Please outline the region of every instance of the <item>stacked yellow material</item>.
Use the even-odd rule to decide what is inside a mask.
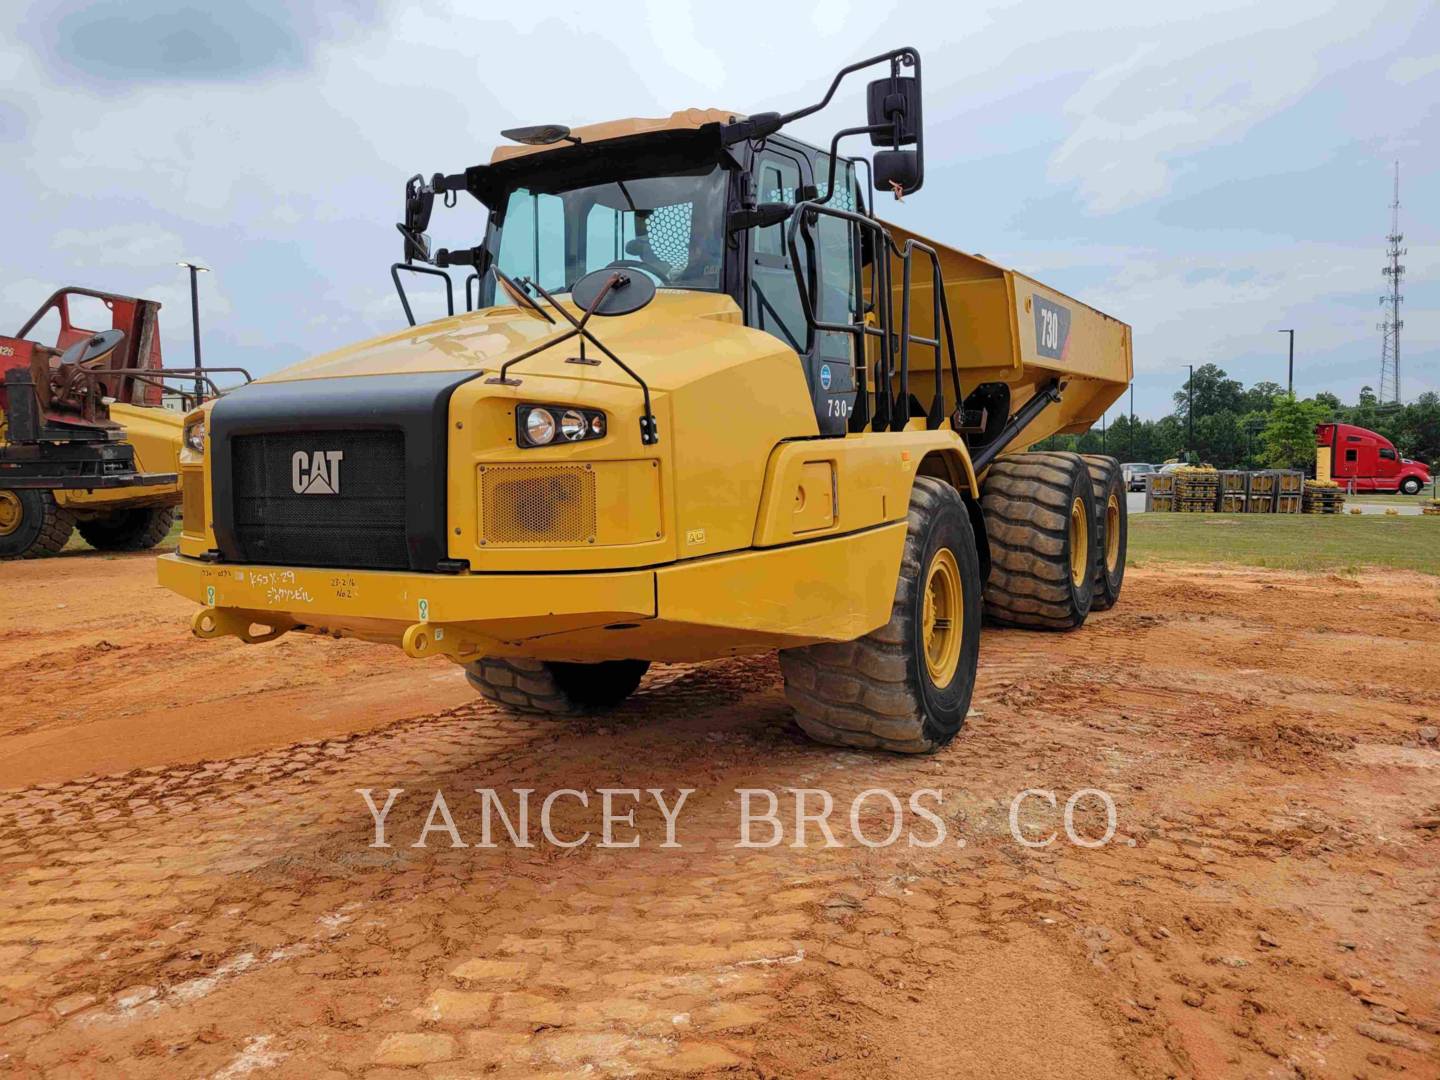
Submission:
[[[1303,512],[1311,514],[1337,514],[1343,511],[1345,499],[1343,491],[1335,481],[1307,480],[1304,485]]]
[[[1216,507],[1220,481],[1218,471],[1209,466],[1193,466],[1178,469],[1174,471],[1175,485],[1176,509],[1185,512],[1200,512],[1213,511]]]

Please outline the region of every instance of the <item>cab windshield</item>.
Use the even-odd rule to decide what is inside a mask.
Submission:
[[[529,278],[551,292],[567,292],[585,274],[611,266],[644,271],[661,287],[708,290],[723,288],[723,228],[727,180],[724,168],[710,165],[663,175],[590,183],[561,190],[536,190],[520,185],[509,192],[499,230],[497,265],[509,278]]]

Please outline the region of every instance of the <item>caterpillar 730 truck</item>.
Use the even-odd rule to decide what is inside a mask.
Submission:
[[[649,665],[778,650],[788,696],[803,730],[823,742],[904,752],[935,751],[961,729],[973,690],[982,620],[1040,630],[1071,631],[1119,598],[1126,555],[1125,491],[1114,459],[1026,451],[1049,434],[1085,431],[1124,390],[1132,374],[1129,327],[1019,273],[880,221],[868,193],[912,197],[924,183],[920,56],[906,47],[842,69],[820,103],[788,113],[678,112],[666,118],[510,129],[488,164],[408,181],[395,281],[411,326],[307,360],[188,414],[181,457],[183,530],[179,553],[160,558],[160,582],[196,601],[195,634],[260,642],[291,631],[362,638],[463,665],[478,692],[514,710],[560,714],[616,704],[636,688]],[[787,125],[826,106],[845,77],[870,67],[866,123],[836,132],[827,150],[791,138]],[[435,202],[474,198],[488,210],[488,225],[469,247],[432,249],[427,231]],[[451,315],[416,326],[404,281],[443,288]],[[841,141],[868,136],[870,158],[843,155]]]

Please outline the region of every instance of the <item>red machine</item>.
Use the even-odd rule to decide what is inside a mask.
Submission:
[[[211,375],[221,371],[250,379],[241,368],[167,369],[162,366],[157,302],[69,287],[56,291],[13,337],[0,335],[0,559],[31,557],[61,551],[76,528],[91,546],[101,550],[138,551],[158,543],[170,529],[180,497],[177,467],[183,412],[218,392]],[[180,411],[162,408],[167,394],[179,399]],[[32,338],[44,321],[44,342]],[[176,381],[194,388],[188,392],[173,385]],[[93,327],[77,325],[76,313]]]
[[[1357,426],[1340,423],[1329,423],[1316,426],[1317,449],[1317,466],[1329,462],[1330,479],[1353,492],[1400,492],[1410,495],[1417,494],[1432,481],[1429,469],[1425,463],[1401,457],[1392,443],[1377,433]]]

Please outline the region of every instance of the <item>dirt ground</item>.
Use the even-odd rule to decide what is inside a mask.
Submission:
[[[294,636],[254,647],[191,640],[188,605],[156,588],[151,558],[82,556],[0,566],[0,1075],[410,1077],[727,1073],[781,1077],[1424,1077],[1440,1075],[1440,695],[1432,675],[1440,631],[1440,579],[1391,572],[1355,578],[1216,568],[1132,570],[1121,605],[1071,635],[986,630],[974,714],[955,744],[931,759],[880,757],[810,746],[791,725],[773,658],[655,669],[630,704],[603,718],[563,722],[512,719],[477,699],[446,661],[414,662],[387,648]],[[635,817],[641,848],[514,846],[481,847],[480,788],[514,789],[590,791],[592,803],[556,802],[556,834],[601,833],[599,788],[694,789],[677,818],[677,848],[661,848],[665,822],[647,795]],[[838,847],[796,846],[787,802],[782,846],[737,849],[742,788],[825,788],[835,796]],[[946,843],[865,848],[849,832],[850,800],[866,788],[940,791]],[[1109,844],[1091,849],[1066,841],[1060,819],[1070,794],[1091,787],[1113,795],[1118,825]],[[382,849],[359,789],[398,789]],[[413,848],[437,790],[443,791],[464,849],[438,828]],[[1105,833],[1103,806],[1087,795],[1074,818],[1081,839]],[[1026,788],[1054,792],[1022,803],[1020,838],[1061,837],[1032,849],[1011,833],[1010,804]],[[890,813],[871,800],[860,821],[872,838],[888,831]],[[905,827],[923,841],[934,831],[909,815]]]

